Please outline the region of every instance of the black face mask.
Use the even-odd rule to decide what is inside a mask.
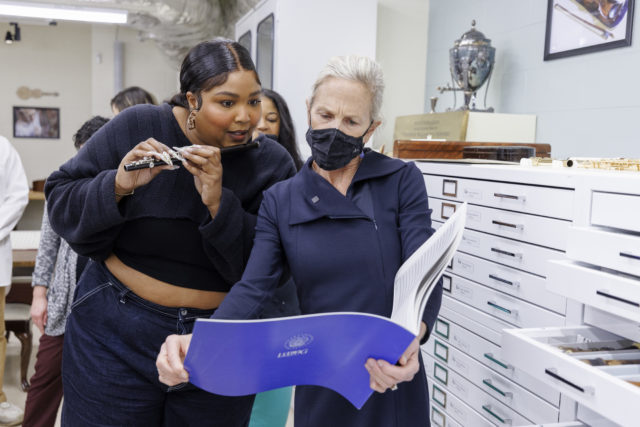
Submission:
[[[315,130],[310,127],[306,134],[306,139],[311,148],[313,160],[317,163],[320,168],[330,171],[339,169],[345,166],[354,158],[362,153],[364,145],[363,140],[364,135],[369,131],[370,125],[361,137],[356,137],[350,136],[345,134],[337,128],[321,129]]]

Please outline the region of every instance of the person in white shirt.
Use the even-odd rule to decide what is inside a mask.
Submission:
[[[14,228],[21,217],[28,202],[29,189],[27,179],[18,153],[5,137],[0,136],[0,403],[0,425],[7,426],[21,424],[23,416],[23,411],[15,405],[6,401],[6,396],[2,389],[4,374],[6,347],[4,313],[6,292],[11,283],[12,269],[12,251],[10,239],[10,233]]]

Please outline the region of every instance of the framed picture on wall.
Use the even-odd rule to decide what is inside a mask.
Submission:
[[[635,0],[548,0],[544,60],[549,60],[599,51],[618,47],[629,46],[631,42],[634,6]]]
[[[13,106],[13,134],[14,138],[35,138],[60,139],[60,113],[59,108],[41,107],[33,107]]]

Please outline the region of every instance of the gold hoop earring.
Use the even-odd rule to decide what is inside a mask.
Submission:
[[[195,110],[191,110],[187,120],[187,129],[192,130],[196,128],[195,117],[196,113]]]

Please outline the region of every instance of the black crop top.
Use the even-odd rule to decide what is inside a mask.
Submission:
[[[220,205],[216,217],[212,218],[195,187],[193,176],[184,168],[159,174],[149,183],[136,189],[135,194],[115,204],[114,183],[117,170],[123,157],[139,142],[151,137],[170,146],[182,146],[190,144],[176,120],[169,104],[159,106],[137,105],[126,109],[95,133],[77,154],[49,177],[45,186],[51,227],[79,254],[101,262],[113,252],[127,265],[159,280],[183,287],[216,291],[228,291],[241,277],[252,248],[257,215],[264,189],[296,173],[293,161],[285,149],[276,142],[261,136],[257,148],[222,156],[223,175]]]
[[[204,251],[201,234],[197,224],[190,219],[141,218],[126,222],[115,244],[113,252],[123,263],[147,275],[168,283],[183,287],[203,290],[227,292],[229,288],[220,277]]]

